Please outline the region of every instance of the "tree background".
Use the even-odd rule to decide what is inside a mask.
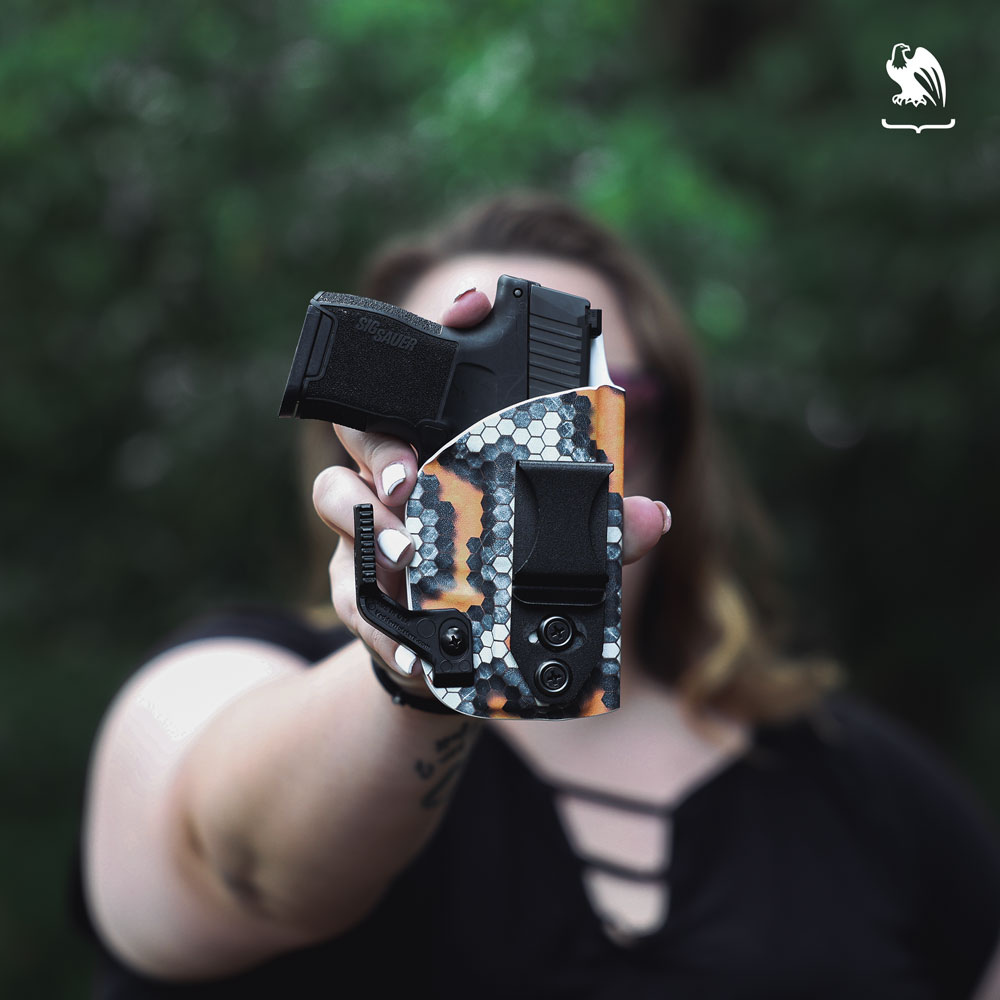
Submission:
[[[0,445],[4,480],[0,580],[0,772],[3,790],[0,993],[85,997],[90,957],[67,923],[65,897],[90,742],[109,699],[161,635],[204,608],[239,599],[293,603],[301,596],[306,529],[294,471],[295,429],[275,415],[305,304],[316,289],[352,290],[360,259],[384,237],[429,222],[472,197],[518,183],[560,190],[621,230],[656,262],[688,316],[705,355],[714,405],[730,446],[782,529],[785,583],[797,596],[800,645],[832,651],[847,666],[853,687],[912,726],[967,778],[995,815],[1000,808],[996,552],[986,544],[997,503],[1000,83],[995,53],[1000,7],[988,0],[953,5],[820,0],[618,0],[329,2],[149,5],[8,0],[0,8],[0,273],[4,362],[0,369]],[[930,47],[945,69],[954,130],[917,133],[880,128],[895,89],[883,67],[897,41]]]

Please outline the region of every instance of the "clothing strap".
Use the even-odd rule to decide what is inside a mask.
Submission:
[[[392,697],[393,703],[433,714],[454,714],[453,710],[433,698],[421,697],[409,693],[392,679],[387,671],[377,663],[373,655],[371,661],[375,675],[383,687]]]

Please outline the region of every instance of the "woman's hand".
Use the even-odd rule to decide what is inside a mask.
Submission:
[[[405,504],[416,483],[417,465],[414,451],[408,444],[386,435],[367,433],[335,424],[337,435],[360,469],[357,473],[344,467],[329,467],[316,478],[313,491],[314,505],[321,519],[341,536],[330,566],[333,605],[344,624],[404,679],[404,686],[427,689],[413,653],[370,625],[359,613],[355,599],[353,533],[353,506],[358,503],[372,503],[377,544],[377,577],[385,593],[404,604],[405,569],[413,554],[413,541],[404,526]],[[643,496],[625,498],[623,562],[631,563],[649,551],[671,524],[666,506]],[[485,293],[472,289],[462,294],[444,311],[440,323],[453,328],[471,327],[483,320],[493,306]]]

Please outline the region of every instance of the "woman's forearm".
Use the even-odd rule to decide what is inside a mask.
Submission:
[[[374,677],[364,645],[354,642],[322,664],[249,692],[210,723],[187,752],[175,785],[176,840],[184,868],[231,904],[318,937],[338,933],[358,922],[375,904],[391,882],[424,845],[439,822],[480,724],[457,715],[434,715],[395,704]]]

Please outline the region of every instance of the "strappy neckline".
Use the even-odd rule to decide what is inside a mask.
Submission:
[[[723,759],[673,802],[658,803],[608,790],[549,778],[538,774],[524,756],[506,739],[490,732],[489,736],[524,775],[546,812],[552,830],[562,846],[562,853],[571,872],[574,889],[594,931],[608,947],[626,951],[653,944],[666,933],[670,920],[669,904],[661,923],[645,934],[617,927],[596,909],[586,884],[587,869],[608,873],[635,882],[663,882],[663,891],[669,892],[671,859],[669,851],[662,867],[654,872],[592,855],[578,849],[569,830],[560,815],[557,800],[562,795],[660,819],[666,824],[672,822],[692,802],[723,779],[745,765],[748,756],[757,749],[757,730],[751,729],[747,744],[740,750]],[[664,829],[664,836],[674,836],[674,830]]]

